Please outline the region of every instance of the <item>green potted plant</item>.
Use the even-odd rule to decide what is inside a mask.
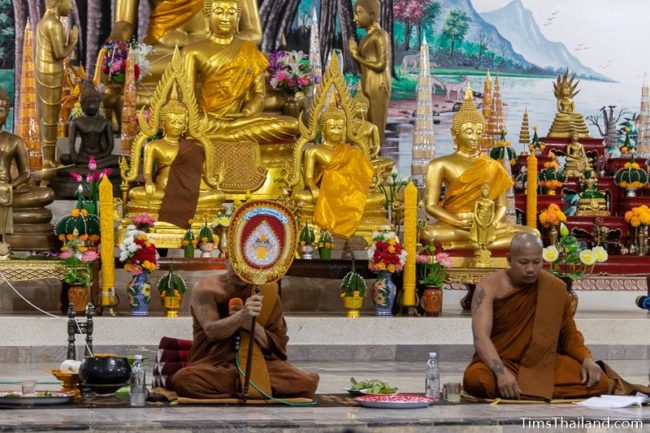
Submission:
[[[158,287],[162,304],[166,309],[165,317],[178,317],[178,312],[181,307],[184,294],[185,294],[187,286],[185,281],[181,275],[174,272],[172,268],[159,280]]]

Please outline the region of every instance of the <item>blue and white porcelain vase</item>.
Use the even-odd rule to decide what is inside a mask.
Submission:
[[[396,291],[396,287],[392,279],[392,273],[387,271],[383,271],[378,273],[377,283],[373,284],[372,293],[372,297],[375,308],[375,316],[392,316],[392,311],[395,299]]]
[[[151,299],[151,285],[149,281],[149,270],[143,270],[140,274],[134,275],[127,288],[128,297],[131,308],[131,316],[147,316],[149,312],[149,306]]]

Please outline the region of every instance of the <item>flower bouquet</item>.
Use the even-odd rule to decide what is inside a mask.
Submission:
[[[149,240],[146,233],[138,229],[133,225],[129,225],[126,229],[125,237],[119,246],[120,250],[120,261],[125,263],[124,268],[130,272],[134,277],[127,287],[128,291],[128,295],[131,307],[131,314],[138,316],[148,315],[148,308],[151,297],[151,286],[148,280],[149,273],[157,269],[158,265],[158,257],[155,245]]]
[[[108,77],[109,81],[113,81],[119,83],[124,83],[126,75],[126,67],[129,48],[133,48],[134,58],[134,73],[136,81],[140,80],[143,77],[151,74],[151,65],[147,57],[152,52],[153,47],[143,43],[136,42],[130,45],[122,41],[112,40],[106,43],[103,47],[107,50],[107,54],[102,63],[102,72]]]
[[[556,190],[560,188],[566,180],[566,178],[562,170],[560,170],[558,161],[554,152],[550,151],[548,154],[550,160],[544,163],[544,169],[541,170],[538,177],[540,182],[540,186],[546,189],[548,195],[556,195]]]
[[[319,256],[321,260],[330,260],[331,258],[332,250],[335,244],[333,238],[332,234],[327,230],[322,230],[319,237],[318,242]]]
[[[416,258],[416,263],[418,264],[419,274],[418,283],[422,285],[440,287],[444,284],[447,276],[447,269],[453,267],[452,260],[448,253],[442,252],[436,254],[436,248],[431,245],[427,245],[420,250]]]
[[[150,229],[154,226],[155,222],[154,218],[146,212],[144,212],[134,216],[132,219],[132,222],[138,230],[148,233]]]
[[[86,307],[89,301],[89,287],[92,283],[92,262],[98,258],[97,252],[88,249],[85,245],[85,241],[81,239],[75,231],[71,238],[66,241],[60,250],[59,258],[63,260],[63,282],[68,286],[67,291],[69,301],[73,304],[76,312],[81,313],[85,312]],[[67,305],[62,305],[63,309],[67,309]]]
[[[551,244],[554,245],[557,243],[558,235],[558,226],[562,223],[566,222],[567,218],[563,211],[559,207],[556,203],[551,203],[545,210],[540,213],[539,217],[539,221],[544,228],[550,229],[549,234]]]
[[[300,91],[307,89],[312,83],[316,84],[320,81],[320,77],[314,75],[311,70],[309,60],[307,55],[301,51],[288,51],[281,50],[272,52],[269,57],[268,78],[268,82],[273,89],[285,91],[290,94],[294,94]]]
[[[558,245],[552,245],[543,249],[543,258],[550,266],[549,271],[557,277],[574,281],[584,275],[585,273],[592,272],[596,264],[604,262],[608,260],[608,254],[604,247],[598,245],[592,249],[586,249],[574,236],[570,235],[567,227],[563,224],[561,224],[560,232],[561,236]]]
[[[624,214],[625,221],[633,228],[634,232],[635,244],[631,246],[631,253],[636,253],[639,255],[646,255],[646,230],[648,225],[650,225],[650,208],[646,205],[641,205],[643,206],[634,207]]]
[[[375,304],[375,309],[376,315],[383,316],[388,316],[392,315],[392,307],[395,299],[396,287],[392,280],[392,274],[401,271],[405,265],[407,253],[402,247],[398,238],[394,232],[385,230],[382,232],[373,234],[372,243],[368,250],[369,264],[369,269],[378,273],[378,279],[373,285],[373,300]]]

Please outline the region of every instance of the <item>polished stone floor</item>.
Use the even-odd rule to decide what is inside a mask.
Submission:
[[[645,431],[643,424],[650,426],[650,408],[598,410],[568,405],[443,405],[420,409],[403,410],[371,409],[352,407],[312,407],[306,408],[284,407],[179,407],[136,409],[86,409],[78,408],[0,410],[0,432],[27,431],[154,431],[177,432],[215,431],[268,432],[407,432],[513,432],[530,430],[602,432],[607,431]],[[424,363],[374,362],[346,362],[333,360],[329,362],[295,363],[301,369],[318,372],[321,376],[318,393],[341,393],[352,375],[358,379],[382,379],[399,388],[400,392],[422,392]],[[25,379],[37,379],[39,389],[56,389],[55,383],[46,370],[57,366],[50,364],[0,363],[0,390],[20,389],[20,382]],[[650,365],[649,360],[614,360],[609,363],[630,381],[647,384]],[[441,362],[442,383],[460,381],[465,363]]]

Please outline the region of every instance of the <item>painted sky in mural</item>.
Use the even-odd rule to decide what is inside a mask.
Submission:
[[[644,54],[645,48],[650,42],[650,28],[647,23],[650,12],[650,2],[634,0],[620,0],[616,2],[609,0],[515,0],[531,11],[542,33],[548,40],[562,42],[570,52],[584,64],[599,73],[619,81],[630,81],[640,84],[645,72],[650,72],[650,56]],[[473,7],[482,15],[510,4],[513,0],[472,0]]]

